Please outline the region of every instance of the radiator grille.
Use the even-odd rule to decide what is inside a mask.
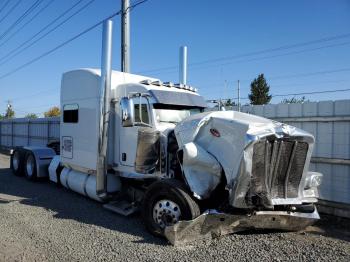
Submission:
[[[249,196],[256,196],[266,205],[271,205],[271,199],[278,198],[294,198],[298,197],[298,191],[305,163],[308,148],[308,144],[305,142],[289,140],[269,140],[265,141],[260,141],[254,145],[253,153],[252,180]]]

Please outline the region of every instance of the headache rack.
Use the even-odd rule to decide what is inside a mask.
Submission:
[[[262,205],[266,207],[272,207],[272,199],[291,198],[298,198],[299,187],[305,164],[308,148],[308,143],[289,138],[287,139],[276,139],[260,141],[255,144],[253,150],[252,172],[251,185],[249,192],[247,195],[249,203],[256,205]]]

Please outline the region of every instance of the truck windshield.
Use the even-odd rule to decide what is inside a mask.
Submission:
[[[203,109],[204,108],[173,105],[155,104],[152,105],[155,110],[157,122],[177,123],[183,120],[191,115],[203,112]]]

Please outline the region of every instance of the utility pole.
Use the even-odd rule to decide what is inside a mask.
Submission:
[[[240,80],[238,80],[238,91],[237,89],[238,93],[237,91],[238,99],[238,111],[240,112],[241,111],[240,108]]]
[[[130,71],[130,1],[128,0],[121,0],[122,6],[121,11],[122,9],[121,20],[121,71],[129,73]]]

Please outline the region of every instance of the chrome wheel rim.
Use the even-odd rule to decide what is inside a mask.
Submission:
[[[14,170],[18,170],[19,166],[19,153],[17,152],[15,152],[13,156],[12,163]]]
[[[181,211],[178,205],[174,202],[170,200],[164,199],[159,201],[154,205],[153,210],[153,218],[155,222],[156,223],[162,228],[173,225],[177,222],[179,221],[181,215]]]
[[[26,166],[26,170],[29,177],[32,177],[34,172],[35,165],[34,158],[32,155],[29,155],[27,159]]]

